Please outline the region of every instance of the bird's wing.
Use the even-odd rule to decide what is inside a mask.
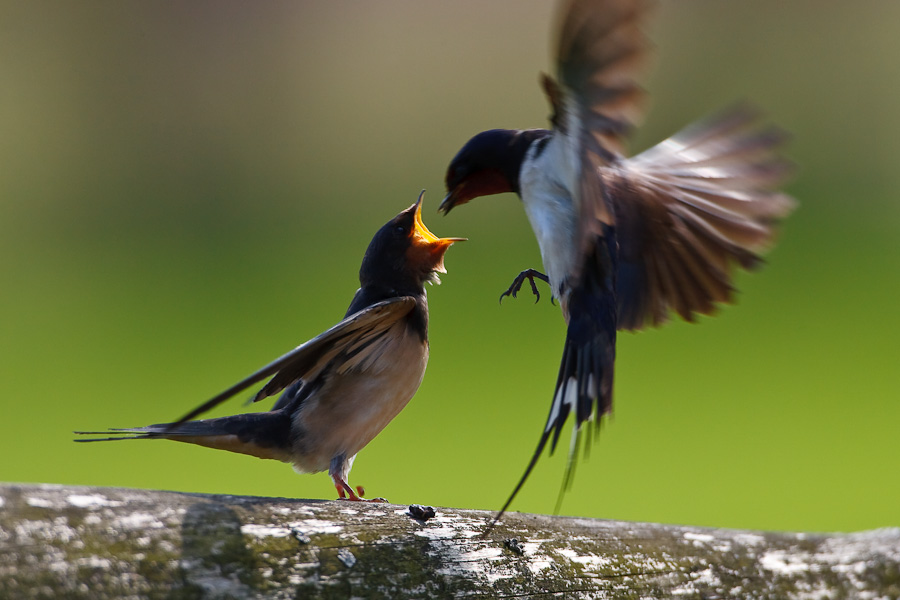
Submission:
[[[254,402],[277,393],[298,380],[311,380],[332,360],[339,355],[357,356],[363,353],[393,325],[411,311],[416,303],[415,297],[405,296],[376,303],[349,316],[325,332],[301,345],[222,392],[196,408],[171,425],[173,428],[204,413],[239,392],[273,375],[272,379],[253,397]]]
[[[638,81],[649,58],[649,41],[641,29],[648,10],[648,0],[570,0],[563,7],[556,53],[558,82],[544,74],[543,85],[552,107],[551,119],[556,134],[563,136],[576,178],[572,192],[578,221],[575,246],[584,254],[590,252],[598,237],[603,235],[603,227],[614,225],[615,217],[597,174],[597,168],[615,161],[624,154],[624,139],[642,118],[645,94]]]
[[[716,310],[716,304],[732,300],[732,274],[735,263],[749,270],[761,262],[758,254],[774,242],[777,222],[791,211],[795,202],[777,189],[791,173],[793,165],[777,152],[787,137],[780,129],[760,127],[760,113],[747,105],[739,105],[693,125],[639,155],[601,169],[602,181],[614,203],[619,246],[617,278],[618,328],[632,330],[665,322],[671,309],[689,322],[696,313],[711,314]]]

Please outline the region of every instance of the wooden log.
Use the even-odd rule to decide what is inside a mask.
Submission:
[[[498,526],[485,534],[492,512],[438,508],[433,518],[414,518],[407,506],[330,501],[192,494],[132,489],[0,484],[0,598],[86,598],[391,598],[533,597],[550,598],[900,598],[900,528],[849,534],[768,533],[510,513]]]

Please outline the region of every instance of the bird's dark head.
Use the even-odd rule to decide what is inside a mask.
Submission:
[[[451,161],[446,174],[447,195],[438,209],[445,214],[457,206],[468,202],[473,198],[507,192],[520,193],[519,173],[527,151],[531,144],[550,135],[549,131],[543,129],[517,130],[494,129],[479,133],[468,141]]]
[[[397,292],[411,293],[422,286],[426,281],[439,282],[437,273],[447,273],[443,263],[443,256],[449,246],[458,241],[465,241],[465,238],[439,238],[430,232],[421,220],[421,208],[424,194],[424,189],[414,204],[400,213],[380,229],[373,238],[365,254],[360,271],[360,283],[364,286],[383,286],[392,288]]]

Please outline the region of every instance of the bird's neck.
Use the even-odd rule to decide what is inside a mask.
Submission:
[[[344,318],[379,302],[396,298],[408,296],[416,298],[416,305],[406,317],[407,324],[423,341],[427,340],[428,328],[428,312],[427,297],[423,286],[403,286],[393,287],[382,285],[368,285],[360,288],[356,293],[346,313]]]
[[[540,153],[548,140],[551,132],[544,129],[517,130],[508,148],[503,157],[502,168],[511,185],[513,193],[521,195],[521,169],[527,157],[532,157]]]

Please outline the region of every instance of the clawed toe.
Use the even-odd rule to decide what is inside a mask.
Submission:
[[[528,280],[533,294],[536,297],[535,304],[540,300],[540,294],[536,285],[534,279],[537,278],[549,284],[549,280],[548,276],[534,269],[528,269],[521,272],[513,281],[509,288],[501,294],[499,300],[502,304],[503,297],[510,296],[516,298],[525,280]],[[554,303],[552,295],[551,297],[551,303]]]
[[[339,495],[338,500],[353,501],[379,503],[388,503],[388,500],[382,497],[370,498],[364,498],[365,493],[365,489],[362,485],[356,486],[356,492],[348,485],[342,482],[340,483],[334,483]]]

